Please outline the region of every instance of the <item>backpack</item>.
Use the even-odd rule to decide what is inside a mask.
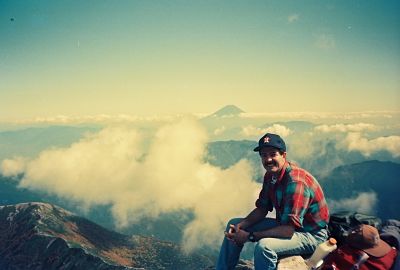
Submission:
[[[318,269],[325,270],[366,270],[387,270],[391,269],[396,270],[393,266],[397,253],[396,249],[392,249],[389,253],[381,257],[376,257],[370,256],[361,250],[357,250],[352,248],[346,244],[344,244],[336,250],[331,253],[324,259],[324,264]]]
[[[390,245],[398,250],[400,250],[400,220],[392,219],[388,219],[382,227],[380,237]],[[399,254],[396,258],[394,265],[392,268],[394,270],[400,270],[400,256]]]
[[[363,224],[369,225],[373,226],[379,230],[381,229],[382,224],[382,220],[375,216],[367,215],[355,212],[347,211],[340,211],[342,212],[337,212],[330,215],[330,219],[328,225],[328,230],[329,236],[335,238],[337,241],[339,246],[344,243],[350,229],[356,226]]]

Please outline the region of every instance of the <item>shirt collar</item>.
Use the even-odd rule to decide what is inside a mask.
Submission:
[[[279,173],[279,175],[278,177],[274,174],[266,172],[265,176],[264,177],[264,181],[273,185],[277,184],[275,183],[280,183],[284,175],[287,170],[290,170],[290,166],[288,162],[289,161],[285,161],[284,165]]]

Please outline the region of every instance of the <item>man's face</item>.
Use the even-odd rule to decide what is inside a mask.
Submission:
[[[259,153],[261,158],[262,163],[267,172],[277,173],[278,172],[282,169],[285,163],[286,159],[286,153],[285,151],[282,155],[277,148],[270,147],[265,147],[261,149],[260,149]]]

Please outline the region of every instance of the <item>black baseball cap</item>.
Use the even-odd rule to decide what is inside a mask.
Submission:
[[[266,147],[273,147],[278,149],[284,152],[286,152],[286,146],[284,141],[279,135],[270,133],[268,133],[263,136],[260,139],[256,148],[254,148],[254,151],[257,152],[261,150],[261,148]]]

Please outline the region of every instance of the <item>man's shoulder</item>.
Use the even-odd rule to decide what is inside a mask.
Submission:
[[[311,175],[307,170],[299,166],[295,163],[289,163],[289,165],[286,170],[287,173],[292,176],[296,176],[296,178],[297,178],[304,175]]]
[[[290,164],[289,168],[288,166],[287,174],[290,180],[296,182],[300,181],[305,183],[308,181],[306,180],[314,179],[310,172],[309,172],[305,169],[300,167],[295,164]]]

